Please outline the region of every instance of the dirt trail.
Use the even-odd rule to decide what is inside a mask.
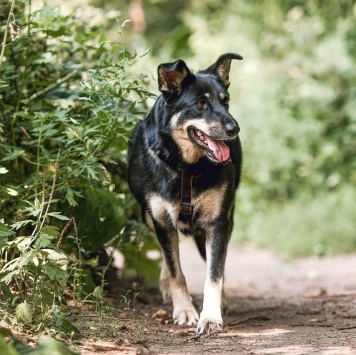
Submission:
[[[122,346],[111,343],[102,343],[96,352],[94,344],[81,349],[83,354],[178,354],[294,354],[356,354],[356,254],[328,257],[322,259],[314,257],[300,258],[287,262],[271,252],[248,246],[236,246],[231,243],[227,258],[225,282],[225,290],[228,309],[224,317],[224,332],[207,336],[197,336],[193,329],[174,326],[168,320],[166,324],[151,320],[151,315],[162,307],[170,316],[172,309],[159,305],[159,297],[153,297],[147,305],[137,305],[139,315],[135,326],[128,322],[126,329],[127,335]],[[189,289],[194,296],[198,309],[201,305],[203,285],[205,274],[205,264],[200,258],[191,240],[185,239],[181,243],[181,253],[184,257],[183,266]]]

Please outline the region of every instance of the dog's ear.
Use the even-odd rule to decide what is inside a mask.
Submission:
[[[189,79],[195,78],[191,73],[183,60],[178,60],[172,63],[168,63],[159,65],[158,70],[158,78],[159,90],[164,94],[169,94],[167,95],[176,94],[180,94],[182,90],[183,84],[188,83]]]
[[[230,84],[229,77],[231,62],[232,59],[242,60],[244,58],[240,55],[235,53],[227,53],[220,56],[215,63],[205,70],[205,72],[211,72],[217,75],[223,85],[227,88],[228,88]]]

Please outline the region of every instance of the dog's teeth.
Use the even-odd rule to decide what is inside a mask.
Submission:
[[[197,131],[197,134],[200,139],[204,141],[205,141],[205,136],[199,131]]]

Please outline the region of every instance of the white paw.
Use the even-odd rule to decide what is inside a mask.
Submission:
[[[192,326],[197,324],[197,320],[199,319],[199,316],[193,305],[189,306],[191,307],[186,307],[183,309],[174,309],[173,316],[174,324],[179,325],[185,325]]]
[[[199,333],[203,335],[209,333],[213,331],[221,331],[223,328],[223,321],[220,315],[211,316],[213,315],[204,315],[202,311],[199,321],[197,325],[197,333]]]

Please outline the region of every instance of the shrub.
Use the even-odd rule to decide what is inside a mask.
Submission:
[[[145,76],[130,74],[130,68],[140,56],[128,53],[122,43],[106,41],[99,24],[94,25],[87,20],[74,14],[62,16],[58,7],[45,6],[34,13],[27,1],[7,1],[2,7],[7,17],[1,19],[0,37],[4,39],[0,60],[1,79],[0,84],[0,155],[1,159],[0,176],[2,183],[0,189],[0,238],[1,263],[0,284],[3,292],[16,308],[16,319],[25,324],[50,325],[72,333],[74,328],[66,328],[61,309],[64,290],[77,300],[84,297],[83,253],[97,249],[110,241],[121,245],[126,241],[137,242],[139,237],[131,235],[126,223],[135,212],[135,204],[129,197],[125,180],[126,172],[125,159],[127,140],[136,121],[146,111],[146,99],[151,95],[147,88]],[[69,256],[73,248],[76,253],[76,259]]]

